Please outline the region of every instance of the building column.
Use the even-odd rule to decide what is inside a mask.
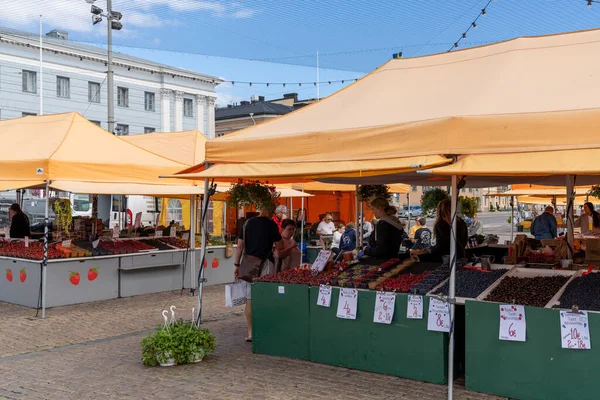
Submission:
[[[200,131],[203,135],[208,136],[208,133],[206,128],[205,111],[206,110],[207,96],[203,95],[196,95],[196,129]]]
[[[209,139],[211,139],[215,138],[215,132],[216,128],[215,123],[215,102],[216,98],[214,97],[208,97],[208,131],[206,135]]]
[[[174,108],[175,112],[174,131],[183,131],[183,98],[184,92],[176,91],[175,94],[175,103]]]
[[[171,132],[170,110],[171,90],[165,89],[161,89],[161,132]]]

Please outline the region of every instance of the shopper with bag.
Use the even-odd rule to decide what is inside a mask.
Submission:
[[[234,265],[235,265],[234,275],[236,279],[240,279],[245,287],[247,300],[245,308],[245,313],[247,321],[248,333],[246,341],[251,342],[252,338],[251,283],[255,278],[272,273],[274,264],[273,257],[273,251],[281,251],[285,249],[285,245],[279,232],[278,226],[272,219],[273,208],[268,206],[263,206],[260,210],[260,214],[256,217],[249,219],[244,225],[238,239],[238,243]]]

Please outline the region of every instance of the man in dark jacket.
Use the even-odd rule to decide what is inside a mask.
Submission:
[[[357,241],[357,236],[354,223],[348,223],[342,236],[340,240],[340,250],[343,252],[355,250]]]
[[[556,219],[554,215],[554,207],[548,206],[542,214],[535,218],[532,224],[531,229],[531,233],[535,238],[539,240],[548,239],[553,239],[557,237],[557,223]]]
[[[30,223],[29,219],[26,214],[22,211],[20,206],[16,203],[11,205],[9,212],[9,218],[11,222],[10,229],[9,233],[11,238],[23,238],[31,236],[30,229]]]

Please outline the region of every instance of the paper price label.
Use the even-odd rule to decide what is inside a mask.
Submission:
[[[29,246],[29,237],[27,236],[25,236],[24,240],[24,244],[27,249]]]
[[[327,250],[321,250],[318,255],[311,267],[312,270],[315,271],[322,272],[325,267],[331,255],[331,251]]]
[[[98,247],[100,240],[101,239],[98,239],[92,242],[92,246],[95,250]]]
[[[407,319],[423,319],[423,297],[415,295],[408,295],[407,312]]]
[[[391,324],[393,317],[395,306],[395,299],[396,295],[392,293],[386,293],[378,292],[376,295],[374,317],[373,321],[376,323]]]
[[[182,240],[186,241],[189,240],[190,234],[189,232],[185,232],[187,233],[183,233],[182,236]]]
[[[71,247],[71,240],[65,240],[63,241],[62,241],[61,245],[63,248],[67,248]]]
[[[561,339],[562,348],[569,349],[578,349],[587,350],[591,349],[591,345],[589,328],[588,315],[587,311],[581,311],[578,313],[574,313],[566,311],[560,311]]]
[[[326,307],[330,307],[331,303],[331,299],[332,291],[331,286],[324,285],[320,285],[319,289],[319,293],[317,301],[317,305],[319,306]]]
[[[142,212],[138,212],[137,214],[136,212],[135,220],[134,229],[140,228],[141,226]]]
[[[120,234],[120,230],[119,226],[115,226],[113,229],[113,238],[118,238]]]
[[[430,298],[428,316],[428,331],[446,332],[450,332],[450,318],[449,303],[434,298]]]
[[[171,228],[170,226],[170,235],[168,236],[172,237],[176,237],[176,227],[172,226]]]
[[[357,309],[357,304],[358,290],[354,289],[350,289],[342,288],[340,290],[337,311],[336,317],[340,318],[347,319],[356,319]]]
[[[285,293],[285,287],[283,286],[278,286],[278,294],[280,295],[284,295]]]
[[[162,230],[158,230],[156,231],[155,232],[155,238],[159,238],[163,237],[163,232]]]
[[[526,342],[526,323],[524,307],[525,306],[519,305],[504,304],[499,306],[500,314],[499,340],[517,341]]]

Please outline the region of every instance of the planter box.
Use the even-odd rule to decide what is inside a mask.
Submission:
[[[561,348],[559,309],[525,307],[527,326],[526,342],[512,342],[499,340],[499,314],[498,303],[466,301],[466,387],[470,390],[519,399],[570,400],[598,399],[600,388],[600,381],[590,376],[590,371],[594,371],[600,363],[600,313],[588,312],[592,347],[590,350],[570,350]],[[574,376],[576,381],[570,381]]]
[[[339,319],[336,315],[339,293],[339,287],[332,290],[331,308],[317,306],[318,287],[312,287],[310,291],[310,352],[312,361],[322,363],[440,384],[447,384],[447,365],[448,335],[444,333],[427,331],[427,312],[429,305],[429,297],[424,296],[424,318],[420,320],[406,319],[408,295],[397,294],[393,320],[390,325],[374,323],[373,318],[376,291],[359,290],[357,320]],[[461,354],[464,337],[460,327],[465,325],[461,321],[462,307],[457,306],[456,331],[457,354]],[[461,357],[457,356],[457,370],[459,370]]]
[[[310,355],[309,302],[309,288],[305,285],[282,284],[257,282],[252,284],[252,305],[253,339],[252,348],[254,353],[308,360]]]

